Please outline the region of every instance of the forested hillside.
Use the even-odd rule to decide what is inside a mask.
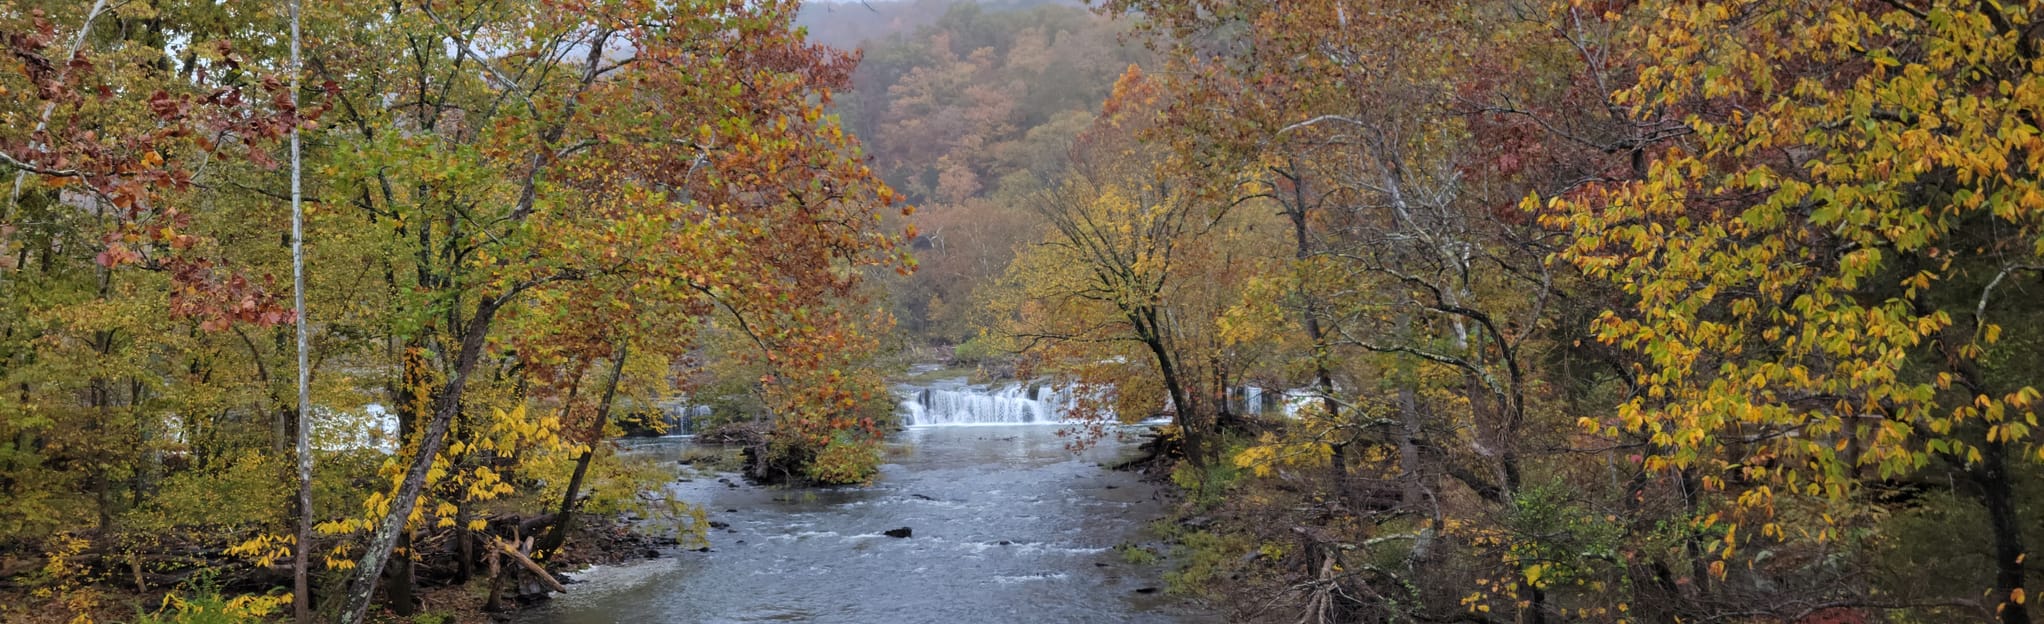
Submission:
[[[1123,45],[1126,22],[1116,22],[1076,4],[1055,2],[984,3],[925,0],[917,2],[810,6],[806,11],[811,32],[823,40],[846,41],[881,29],[881,35],[860,39],[863,58],[852,80],[854,89],[836,103],[844,124],[862,140],[876,172],[916,207],[914,251],[920,268],[913,276],[890,283],[888,288],[901,329],[913,340],[955,346],[977,336],[984,302],[978,289],[1001,273],[1032,223],[1021,199],[1038,191],[1066,156],[1067,144],[1095,113],[1115,79],[1128,66],[1148,56],[1139,45]],[[902,26],[888,30],[867,26],[868,19]]]

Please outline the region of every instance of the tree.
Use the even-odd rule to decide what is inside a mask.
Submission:
[[[2035,8],[1983,3],[1846,3],[1817,6],[1766,2],[1650,3],[1632,9],[1642,16],[1639,81],[1618,91],[1618,101],[1637,110],[1674,110],[1695,137],[1683,145],[1656,151],[1639,180],[1597,185],[1548,200],[1543,220],[1576,236],[1563,257],[1629,298],[1596,320],[1596,338],[1642,358],[1634,376],[1641,389],[1611,420],[1586,419],[1584,427],[1615,438],[1629,431],[1652,437],[1651,467],[1698,472],[1706,489],[1725,490],[1725,508],[1702,522],[1725,533],[1711,567],[1720,578],[1733,573],[1737,554],[1775,544],[1846,539],[1851,528],[1872,522],[1869,489],[1937,474],[1954,480],[1984,510],[1992,588],[1988,608],[2003,622],[2027,622],[2024,526],[2016,493],[2027,479],[2037,392],[2022,371],[2035,371],[2033,306],[2018,292],[2037,275],[2039,208],[2037,123],[2031,114],[2037,42],[2027,29]],[[1848,586],[1848,604],[1878,600]],[[1818,527],[1792,526],[1821,514]]]
[[[292,251],[295,332],[296,336],[297,420],[295,431],[295,448],[298,482],[297,528],[293,545],[294,565],[294,607],[296,619],[302,623],[312,622],[312,600],[309,579],[309,566],[313,524],[312,482],[313,462],[310,440],[310,416],[311,410],[308,322],[305,294],[304,227],[300,133],[301,123],[294,118],[290,132],[292,227],[291,239]],[[290,98],[291,114],[296,117],[302,72],[300,6],[298,0],[292,0],[289,11],[291,20],[291,70]]]
[[[343,99],[349,125],[338,130],[358,151],[341,170],[368,224],[391,229],[409,267],[385,273],[403,296],[394,321],[407,346],[397,401],[401,416],[418,427],[397,491],[372,497],[369,507],[383,511],[354,570],[341,617],[354,622],[366,611],[377,579],[412,512],[488,347],[498,314],[548,288],[607,275],[637,275],[667,284],[665,294],[688,290],[751,316],[789,315],[852,290],[862,265],[891,262],[891,233],[879,231],[876,212],[894,198],[856,159],[846,136],[821,114],[833,89],[841,88],[855,58],[804,43],[789,23],[792,4],[723,4],[668,7],[617,1],[579,5],[562,12],[540,7],[470,11],[425,5],[395,8],[373,20],[401,39],[438,32],[454,46],[336,47],[334,54],[360,55],[349,66],[399,68],[408,64],[373,60],[378,53],[416,57],[421,85],[456,76],[439,88],[399,88],[400,109],[373,111],[366,100]],[[636,236],[655,236],[642,266],[619,252]],[[593,200],[612,207],[615,221],[600,222],[575,210]],[[524,41],[483,54],[479,41]],[[324,65],[331,79],[348,78],[337,64]],[[414,85],[364,75],[371,85]]]
[[[127,14],[98,3],[51,12],[10,13],[10,76],[4,113],[15,131],[0,138],[0,157],[13,175],[11,191],[0,211],[0,247],[7,248],[5,299],[10,307],[3,371],[12,390],[8,436],[24,467],[72,461],[64,456],[111,440],[51,445],[56,436],[116,425],[142,443],[105,455],[85,489],[93,492],[101,526],[111,524],[124,506],[138,506],[153,469],[146,456],[162,429],[146,417],[150,403],[167,399],[140,374],[154,356],[183,362],[196,341],[150,344],[135,339],[160,332],[189,336],[197,329],[209,334],[234,325],[277,326],[290,319],[263,277],[222,267],[217,241],[193,231],[199,215],[185,208],[200,161],[235,159],[237,153],[206,138],[229,133],[258,145],[282,135],[282,118],[244,98],[282,89],[245,80],[171,82],[159,40],[174,35],[161,26],[109,35],[93,28],[101,21],[127,19]],[[66,497],[64,489],[80,485],[60,479],[16,481],[14,488],[58,487],[40,494],[19,490],[29,522],[63,526],[73,520],[65,511],[39,506]],[[128,504],[116,499],[120,476],[128,477]],[[202,100],[192,92],[211,90],[216,97]],[[149,94],[121,99],[116,93]]]
[[[529,487],[597,477],[605,417],[558,395],[564,372],[606,361],[650,395],[699,368],[694,333],[719,323],[747,327],[782,396],[789,448],[846,437],[827,456],[871,459],[884,389],[863,358],[878,320],[852,313],[867,273],[910,268],[883,216],[900,200],[865,167],[857,145],[826,112],[858,57],[805,43],[786,3],[669,6],[625,0],[527,7],[435,3],[251,7],[205,3],[24,3],[2,11],[10,71],[0,78],[0,170],[15,182],[0,209],[0,303],[8,312],[0,323],[0,548],[50,551],[55,562],[89,560],[50,581],[73,611],[97,608],[85,576],[120,571],[142,592],[190,574],[184,547],[253,560],[226,580],[236,587],[264,587],[271,560],[328,546],[329,566],[355,575],[342,619],[361,619],[386,565],[392,606],[409,610],[410,570],[412,533],[449,530],[463,575],[475,564],[475,537],[500,529],[509,505],[577,500],[577,493]],[[376,449],[330,431],[359,422],[366,403],[388,404],[401,420],[402,451],[383,466],[390,489],[371,494],[359,515],[338,510],[375,477]],[[299,466],[298,520],[322,520],[323,536],[289,536],[292,448]],[[543,325],[545,305],[585,314],[586,326]],[[312,582],[302,561],[294,584],[303,618]],[[293,268],[295,305],[286,304],[273,276]],[[865,477],[843,461],[824,472],[849,479]],[[325,536],[369,530],[363,544]]]
[[[1669,137],[1650,122],[1610,121],[1597,85],[1625,68],[1603,61],[1601,43],[1559,6],[1495,5],[1132,1],[1108,6],[1143,21],[1138,28],[1164,57],[1174,101],[1150,143],[1171,150],[1171,164],[1186,180],[1213,181],[1193,193],[1275,212],[1286,221],[1287,269],[1262,274],[1226,324],[1235,342],[1277,344],[1255,376],[1277,386],[1312,390],[1312,403],[1232,459],[1317,512],[1286,517],[1306,526],[1294,537],[1251,526],[1237,528],[1253,540],[1302,540],[1301,557],[1288,557],[1273,588],[1302,588],[1305,622],[1379,612],[1378,617],[1445,617],[1454,610],[1487,611],[1491,594],[1508,594],[1521,618],[1536,622],[1610,603],[1605,595],[1566,593],[1555,578],[1581,583],[1613,569],[1573,551],[1548,520],[1579,516],[1602,500],[1550,494],[1584,464],[1556,454],[1569,444],[1558,430],[1560,403],[1544,390],[1572,379],[1538,367],[1564,352],[1555,324],[1574,312],[1567,275],[1553,265],[1554,236],[1514,207],[1526,191],[1570,188],[1609,171],[1610,157]],[[1327,480],[1305,483],[1281,473],[1303,467],[1326,468]],[[1355,574],[1337,573],[1389,558],[1404,562]]]
[[[1172,413],[1197,483],[1205,484],[1204,472],[1221,451],[1214,437],[1231,417],[1226,398],[1238,359],[1221,337],[1218,322],[1235,300],[1235,284],[1261,267],[1254,255],[1243,251],[1258,235],[1231,219],[1228,205],[1205,203],[1159,167],[1161,161],[1137,142],[1137,136],[1151,128],[1164,101],[1161,88],[1132,65],[1118,82],[1101,115],[1074,145],[1067,174],[1027,201],[1046,224],[1043,241],[1025,250],[1008,269],[1015,286],[1001,308],[1010,318],[1005,331],[1053,371],[1076,372],[1081,383],[1110,389],[1114,408],[1077,416],[1137,418],[1164,410]]]

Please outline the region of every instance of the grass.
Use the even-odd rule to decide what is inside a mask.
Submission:
[[[1133,544],[1121,544],[1115,548],[1126,563],[1137,565],[1151,565],[1157,563],[1160,559],[1158,553],[1146,547]]]

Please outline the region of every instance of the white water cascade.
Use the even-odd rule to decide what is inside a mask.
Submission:
[[[960,384],[943,384],[930,386],[897,386],[904,426],[923,426],[1021,424],[1055,424],[1067,422],[1067,412],[1073,400],[1071,389],[1056,386],[1007,384],[988,386]]]
[[[960,376],[897,384],[894,389],[903,426],[1007,425],[1022,424],[1071,424],[1070,412],[1079,398],[1070,384],[1056,382],[975,384]],[[1305,388],[1287,390],[1267,389],[1250,383],[1228,389],[1229,407],[1242,414],[1271,414],[1294,418],[1319,396],[1318,392]],[[911,368],[912,373],[927,374],[935,370],[934,364],[924,368]],[[1165,414],[1172,412],[1169,399],[1163,401]]]

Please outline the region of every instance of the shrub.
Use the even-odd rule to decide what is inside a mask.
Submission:
[[[292,599],[288,594],[247,594],[230,598],[222,595],[214,578],[209,574],[200,574],[188,583],[183,592],[174,592],[166,596],[161,607],[156,612],[137,615],[136,624],[235,624],[266,619],[280,612]]]

